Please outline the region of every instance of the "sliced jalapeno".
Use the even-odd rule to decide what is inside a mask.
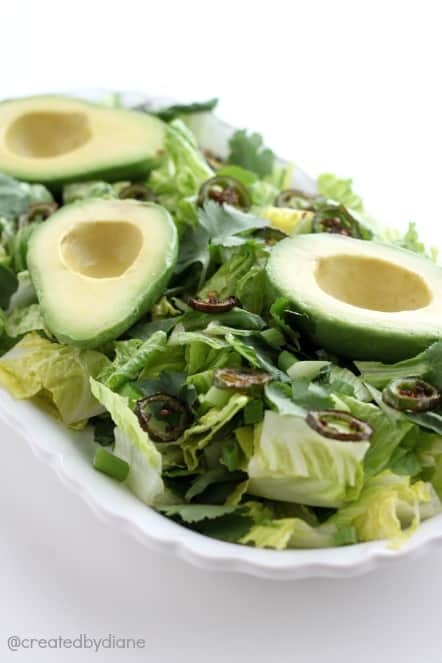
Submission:
[[[360,225],[357,220],[353,218],[346,208],[342,205],[328,205],[317,210],[312,220],[312,230],[316,233],[333,233],[355,238],[362,238]]]
[[[267,372],[254,369],[242,368],[222,368],[214,370],[214,382],[215,386],[221,389],[235,389],[243,391],[247,391],[256,388],[263,388],[263,386],[272,380],[272,376]]]
[[[141,399],[136,402],[134,410],[141,426],[155,442],[171,442],[177,440],[191,422],[191,414],[186,404],[177,398],[167,393],[157,393]]]
[[[261,229],[256,232],[256,237],[262,238],[266,245],[270,246],[274,245],[283,239],[287,238],[289,235],[280,229],[270,226]]]
[[[218,155],[212,151],[208,149],[203,149],[203,153],[209,166],[215,171],[220,169],[224,164],[223,159]]]
[[[208,291],[206,300],[190,297],[188,299],[188,304],[195,310],[210,313],[220,313],[229,311],[240,304],[236,297],[230,296],[225,299],[219,299],[216,291]]]
[[[324,437],[336,440],[354,442],[370,439],[373,433],[373,429],[368,423],[353,416],[347,412],[336,410],[323,410],[319,411],[311,411],[307,413],[306,420],[307,424],[314,430]]]
[[[26,212],[19,217],[18,226],[20,229],[35,221],[43,221],[50,217],[58,208],[58,204],[54,202],[48,203],[36,203],[29,206]]]
[[[220,175],[211,178],[202,184],[198,197],[198,205],[201,206],[208,200],[212,200],[220,204],[225,203],[242,210],[248,210],[251,205],[251,199],[247,190],[241,182],[233,177]]]
[[[407,410],[415,412],[421,412],[431,410],[440,405],[441,399],[441,395],[438,389],[431,384],[418,378],[412,377],[393,380],[384,388],[382,396],[385,403],[398,410]]]
[[[150,202],[155,201],[156,198],[154,193],[149,187],[142,183],[138,182],[139,183],[133,183],[127,186],[123,187],[119,193],[119,199],[133,199],[144,202]]]
[[[316,208],[316,203],[320,200],[319,196],[308,194],[300,190],[294,189],[288,189],[280,192],[280,193],[275,200],[275,206],[310,211],[314,211]]]

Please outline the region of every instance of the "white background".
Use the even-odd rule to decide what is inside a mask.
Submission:
[[[437,0],[413,2],[340,1],[204,2],[191,1],[25,2],[16,0],[2,8],[0,44],[1,96],[80,88],[139,89],[189,100],[221,96],[219,113],[232,123],[259,129],[276,152],[293,159],[314,175],[327,169],[353,177],[371,212],[382,220],[399,225],[416,219],[426,238],[442,245],[441,164],[441,19]],[[55,661],[135,660],[165,663],[290,660],[302,663],[318,662],[441,663],[442,552],[361,578],[336,581],[319,580],[279,583],[225,574],[215,576],[146,550],[137,543],[101,524],[83,503],[66,491],[49,469],[39,464],[21,439],[1,427],[0,510],[3,533],[0,540],[0,660]],[[43,651],[7,653],[6,635],[74,637],[81,632],[101,638],[110,632],[147,639],[147,648],[136,652],[118,652]]]

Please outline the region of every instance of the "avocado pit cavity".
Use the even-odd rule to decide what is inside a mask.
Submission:
[[[60,248],[62,261],[69,270],[85,276],[99,279],[119,277],[124,274],[135,261],[142,247],[143,241],[143,236],[140,230],[136,225],[126,221],[91,221],[76,225],[62,238]]]
[[[430,290],[420,275],[392,262],[376,258],[359,255],[333,255],[319,258],[315,274],[315,278],[318,285],[323,291],[338,300],[356,307],[383,312],[391,312],[410,311],[423,308],[429,304],[432,298]]]
[[[7,130],[5,142],[8,150],[19,157],[32,158],[54,158],[68,153],[86,144],[90,139],[92,135],[87,114],[83,112],[48,112],[29,112],[19,116],[11,123]]]

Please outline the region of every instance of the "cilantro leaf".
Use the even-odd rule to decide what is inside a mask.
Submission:
[[[230,151],[227,162],[251,171],[257,174],[258,176],[263,177],[272,173],[275,160],[275,155],[270,149],[265,147],[261,135],[257,133],[249,133],[245,130],[238,130],[231,136],[229,143]]]
[[[226,246],[226,247],[240,245],[247,240],[243,237],[238,237],[239,233],[251,231],[268,226],[268,221],[238,210],[233,207],[226,205],[220,205],[212,200],[208,200],[199,212],[198,216],[200,225],[205,229],[209,236],[211,244]]]
[[[245,243],[248,238],[239,236],[240,233],[249,232],[267,226],[268,222],[253,215],[242,212],[230,206],[218,204],[210,199],[198,212],[198,222],[193,226],[188,228],[181,239],[178,259],[174,274],[180,274],[191,265],[198,263],[202,266],[199,281],[201,285],[205,278],[210,261],[210,245],[221,245],[227,247],[237,246]]]

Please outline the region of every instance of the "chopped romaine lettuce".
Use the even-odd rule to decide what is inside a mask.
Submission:
[[[414,532],[421,520],[435,515],[441,511],[441,504],[430,484],[421,481],[411,484],[410,477],[394,475],[390,472],[386,471],[373,477],[366,482],[358,500],[342,508],[333,516],[329,519],[329,523],[342,527],[351,525],[355,527],[359,541],[368,541],[380,539],[389,539],[394,547],[399,545]]]
[[[129,466],[129,475],[125,482],[138,498],[149,505],[163,502],[167,496],[161,474],[161,455],[157,450],[146,432],[141,429],[137,417],[128,405],[127,399],[115,393],[104,385],[91,378],[90,382],[92,392],[96,398],[106,409],[110,414],[116,426],[114,433],[115,437],[115,445],[114,450],[116,455],[127,462]]]
[[[304,418],[267,411],[262,425],[258,429],[255,441],[255,451],[248,464],[249,484],[249,493],[268,498],[316,506],[337,507],[358,497],[364,481],[364,475],[362,461],[370,445],[366,441],[350,443],[325,438],[309,427]]]
[[[15,398],[23,399],[38,398],[38,402],[47,407],[67,425],[77,427],[86,423],[89,418],[101,413],[103,409],[91,392],[89,381],[90,377],[95,377],[110,363],[106,356],[94,350],[83,350],[49,341],[35,333],[29,333],[0,359],[0,383],[10,391]]]

